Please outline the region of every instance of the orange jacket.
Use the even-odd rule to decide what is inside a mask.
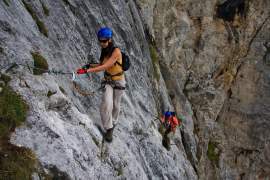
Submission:
[[[167,126],[169,127],[171,131],[175,132],[177,126],[180,125],[180,124],[177,118],[175,117],[177,116],[170,116],[169,118],[165,119],[165,115],[164,114],[161,118],[161,121],[165,126],[167,129],[166,125]]]

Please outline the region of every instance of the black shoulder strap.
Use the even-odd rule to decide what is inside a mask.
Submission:
[[[120,65],[121,66],[123,65],[117,61],[116,60],[116,64]],[[122,61],[123,61],[123,60],[122,59]]]
[[[114,63],[119,65],[122,66],[122,64],[117,61]],[[116,48],[119,48],[120,50],[120,52],[122,52],[121,49],[119,47],[114,47],[114,51]],[[122,57],[122,63],[123,61],[123,55]]]

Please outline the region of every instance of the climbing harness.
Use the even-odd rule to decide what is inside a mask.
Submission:
[[[109,85],[114,89],[119,90],[125,90],[126,88],[127,87],[120,86],[115,83],[116,82],[110,79],[104,78],[101,83],[101,88],[100,86],[99,90],[104,90],[106,85],[108,84]]]

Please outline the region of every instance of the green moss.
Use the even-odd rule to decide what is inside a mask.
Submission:
[[[52,92],[49,90],[47,94],[47,96],[48,98],[53,95],[57,93],[58,92]]]
[[[36,21],[39,31],[47,37],[48,37],[48,31],[45,25],[41,20],[37,19]]]
[[[48,31],[44,23],[40,20],[36,14],[36,13],[33,9],[30,4],[27,4],[24,0],[22,1],[25,7],[36,23],[38,27],[39,31],[47,37],[48,37]]]
[[[66,94],[66,92],[63,87],[59,86],[60,91],[64,94]]]
[[[158,64],[158,57],[157,52],[154,46],[152,45],[150,45],[150,53],[153,64]]]
[[[49,16],[49,10],[45,4],[43,2],[42,5],[43,11],[46,16]]]
[[[133,130],[134,134],[139,135],[143,135],[144,134],[144,130],[142,128],[138,127],[138,125],[137,125],[135,126],[134,126]]]
[[[6,145],[1,144],[3,148],[1,148],[0,153],[5,156],[1,156],[0,163],[0,171],[2,176],[6,178],[3,179],[25,180],[32,179],[32,173],[36,171],[37,163],[36,157],[35,156],[29,149],[20,147],[17,147],[10,144],[6,144]]]
[[[4,4],[5,3],[8,7],[10,2],[9,0],[3,0]]]
[[[12,145],[9,141],[10,133],[13,132],[16,127],[21,125],[26,120],[27,112],[29,108],[23,99],[15,92],[10,88],[8,84],[11,79],[10,77],[2,74],[0,80],[5,82],[5,85],[3,86],[3,90],[0,94],[0,179],[7,180],[27,180],[32,179],[32,174],[36,172],[40,178],[48,180],[53,178],[47,178],[46,173],[42,170],[38,161],[35,155],[30,149],[23,147],[19,147]]]
[[[3,179],[20,179],[22,180],[31,179],[31,176],[36,166],[36,158],[29,149],[25,148],[17,147],[9,143],[9,134],[16,128],[14,127],[21,125],[25,121],[28,108],[28,106],[23,99],[8,86],[8,82],[10,81],[10,77],[6,76],[2,74],[0,79],[6,83],[0,95],[0,156],[0,174]]]
[[[21,125],[21,123],[25,121],[26,115],[28,108],[27,104],[21,99],[19,95],[18,95],[14,92],[6,85],[7,86],[4,86],[0,96],[0,129],[1,129],[0,133],[0,137],[5,136],[7,136],[9,132],[15,128],[17,126]],[[1,78],[1,80],[3,76],[2,74]],[[8,79],[4,80],[6,82],[7,80]]]
[[[150,45],[149,50],[150,50],[150,54],[152,61],[152,62],[154,69],[154,77],[158,80],[160,79],[160,75],[158,71],[159,64],[158,55],[157,51],[153,45]]]
[[[92,136],[92,139],[96,145],[97,146],[99,146],[99,141],[95,138],[97,137]]]
[[[86,126],[85,123],[79,122],[79,125],[82,125],[84,128]]]
[[[4,74],[0,74],[0,80],[4,81],[6,85],[11,79],[9,76],[8,76]]]
[[[116,173],[117,171],[117,176],[119,176],[123,175],[123,167],[121,166],[117,167],[119,168],[115,168]]]
[[[67,0],[63,0],[63,1],[66,5],[70,5],[70,2]]]
[[[56,166],[52,166],[50,167],[49,168],[49,173],[45,178],[41,178],[41,179],[50,180],[71,180],[71,179],[67,173],[65,172],[60,171]]]
[[[34,60],[34,67],[37,68],[33,70],[34,75],[39,75],[44,73],[47,72],[48,68],[48,64],[46,60],[43,56],[36,52],[31,52],[31,54]]]
[[[214,142],[209,141],[208,146],[207,155],[209,160],[213,162],[217,167],[218,165],[220,152],[218,148],[217,149],[217,144],[218,143]]]
[[[0,54],[4,54],[4,52],[5,52],[3,47],[0,47]]]

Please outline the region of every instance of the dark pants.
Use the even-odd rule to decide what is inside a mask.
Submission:
[[[168,136],[171,131],[170,129],[167,129],[164,134],[163,136],[162,143],[164,147],[168,150],[170,150],[170,140],[169,136]]]

